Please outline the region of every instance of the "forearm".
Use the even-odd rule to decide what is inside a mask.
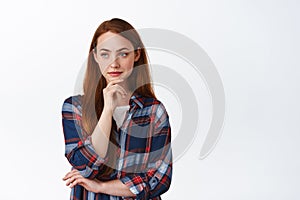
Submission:
[[[101,183],[101,187],[99,189],[100,191],[98,192],[114,196],[126,196],[130,197],[137,196],[131,192],[127,186],[120,181],[121,180],[115,179],[117,180],[113,180],[104,182]]]
[[[111,130],[112,120],[112,113],[111,111],[107,109],[103,109],[103,111],[99,120],[91,136],[92,138],[92,143],[95,150],[98,155],[103,158],[105,157],[107,152],[109,141],[110,134]]]

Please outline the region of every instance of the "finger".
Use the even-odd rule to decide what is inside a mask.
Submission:
[[[116,83],[117,84],[109,85],[105,88],[104,87],[104,92],[107,91],[111,91],[111,89],[118,88],[119,88],[123,91],[125,92],[123,93],[127,93],[125,89],[123,87]]]
[[[113,86],[104,92],[105,96],[107,96],[107,95],[111,97],[112,97],[116,94],[118,94],[122,96],[122,98],[125,98],[127,94],[125,90],[123,88],[119,87],[116,85],[114,86]]]
[[[108,83],[106,87],[109,87],[116,84],[124,81],[123,79],[115,79],[117,80],[113,80]]]
[[[76,180],[82,178],[84,178],[80,175],[75,175],[73,176],[67,180],[66,184],[67,186],[72,183]]]
[[[125,89],[121,86],[117,84],[112,86],[111,85],[110,90],[116,91],[123,95],[127,95],[127,93]]]
[[[75,169],[67,173],[63,179],[64,181],[75,175],[80,175],[80,172],[77,170]]]
[[[63,178],[63,180],[67,180],[70,175],[72,171],[70,172],[68,172]]]
[[[79,177],[79,178],[72,182],[69,187],[71,187],[71,188],[77,185],[87,186],[86,185],[86,181],[88,180],[82,177]]]
[[[79,171],[75,170],[71,170],[73,171],[68,172],[63,179],[64,180],[66,180],[71,177],[75,174],[80,174]]]
[[[67,187],[69,185],[76,180],[76,179],[80,177],[72,176],[71,178],[67,179],[66,184]],[[77,174],[77,176],[78,176],[78,175]]]

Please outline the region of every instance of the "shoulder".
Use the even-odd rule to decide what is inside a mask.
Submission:
[[[136,98],[138,101],[139,102],[141,103],[143,107],[147,107],[158,106],[161,104],[162,104],[158,99],[153,97],[149,97],[138,95]]]
[[[75,96],[70,96],[65,99],[64,102],[65,103],[71,103],[72,104],[77,103],[81,103],[81,102],[83,95],[73,95]]]
[[[165,105],[164,107],[163,101],[162,103],[159,99],[151,97],[140,97],[142,98],[141,102],[143,102],[143,107],[146,108],[151,108],[151,111],[156,113],[156,117],[160,118],[163,115],[167,115],[167,111]]]
[[[163,117],[167,117],[168,119],[168,114],[165,106],[161,101],[156,99],[156,103],[155,106],[156,104],[156,109],[155,114],[157,119],[159,119]]]
[[[78,112],[78,110],[81,110],[81,104],[83,95],[73,95],[75,96],[70,96],[66,98],[63,102],[62,109],[63,112]]]

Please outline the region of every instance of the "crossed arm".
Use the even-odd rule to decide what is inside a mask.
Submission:
[[[102,193],[115,196],[135,196],[139,199],[146,199],[149,197],[156,197],[167,191],[171,183],[172,169],[171,151],[169,147],[165,148],[166,146],[170,146],[171,139],[169,121],[164,107],[160,105],[158,113],[164,113],[159,117],[157,119],[155,125],[155,132],[152,141],[151,149],[158,150],[163,149],[156,154],[151,154],[149,162],[153,163],[155,167],[147,172],[139,174],[126,174],[124,178],[104,182],[100,181],[96,178],[102,170],[107,160],[106,155],[100,156],[97,150],[92,143],[94,139],[90,140],[89,138],[83,139],[81,131],[77,121],[81,118],[80,114],[74,106],[71,99],[64,101],[63,112],[63,125],[66,147],[65,155],[72,166],[74,170],[70,172],[63,178],[68,186],[73,187],[76,185],[81,185],[91,192]]]
[[[109,115],[108,110],[104,110],[94,131],[90,137],[83,141],[81,140],[82,136],[81,129],[76,121],[80,118],[80,114],[76,108],[74,107],[76,103],[71,97],[64,102],[62,111],[63,119],[63,125],[66,147],[66,156],[72,165],[74,169],[66,174],[63,180],[66,181],[66,185],[71,187],[71,188],[78,184],[95,193],[103,193],[115,196],[136,196],[129,189],[128,187],[119,180],[114,180],[103,182],[96,179],[95,176],[101,169],[106,161],[106,154],[111,125],[111,117],[103,117],[104,114]],[[82,174],[77,170],[78,168],[82,173]]]
[[[66,180],[66,185],[72,188],[73,187],[78,184],[79,185],[83,186],[86,190],[96,193],[104,193],[109,195],[118,196],[126,196],[130,197],[137,196],[131,192],[128,187],[119,180],[118,179],[104,182],[96,179],[91,180],[83,177],[78,170],[74,169],[73,170],[67,173],[63,179],[65,182]]]

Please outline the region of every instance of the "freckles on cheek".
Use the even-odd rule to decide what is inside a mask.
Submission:
[[[128,62],[124,65],[127,67],[124,67],[128,70],[132,69],[134,66],[134,62],[132,61]]]
[[[99,68],[101,72],[101,73],[105,73],[106,70],[107,72],[107,66],[100,66]]]

